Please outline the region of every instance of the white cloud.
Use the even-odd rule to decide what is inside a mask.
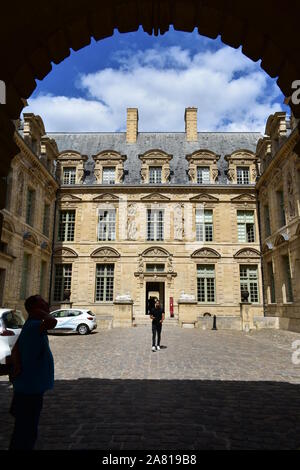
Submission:
[[[116,68],[109,68],[77,77],[77,85],[85,95],[84,98],[44,95],[29,100],[29,111],[40,114],[48,131],[109,131],[124,130],[126,125],[126,107],[139,107],[139,131],[184,131],[184,109],[189,106],[198,106],[198,130],[203,131],[263,131],[267,117],[281,108],[273,101],[280,96],[280,89],[259,67],[244,56],[240,50],[235,50],[226,46],[214,52],[210,51],[201,52],[192,56],[188,49],[173,46],[166,48],[158,48],[141,51],[128,51],[119,53],[113,58],[116,64]]]

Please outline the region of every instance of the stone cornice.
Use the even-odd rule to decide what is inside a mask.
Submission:
[[[137,157],[141,160],[146,163],[149,160],[155,159],[160,160],[167,161],[169,162],[173,157],[173,155],[169,154],[162,150],[158,149],[152,149],[147,151],[143,154],[141,154]]]
[[[60,153],[57,157],[57,160],[62,163],[63,162],[66,160],[79,161],[86,161],[88,160],[88,156],[87,155],[83,155],[79,152],[74,150],[64,150],[64,151]]]
[[[126,161],[127,157],[126,155],[122,155],[122,154],[116,151],[112,150],[106,150],[99,152],[99,153],[92,156],[92,157],[94,161],[99,160],[103,160],[104,164],[107,159],[112,160],[120,161],[122,162]]]
[[[260,177],[256,185],[256,188],[259,189],[265,181],[269,178],[271,173],[274,169],[294,148],[296,144],[300,139],[299,129],[295,128],[288,138],[283,144],[269,164],[264,172]]]
[[[38,168],[42,173],[49,181],[52,185],[54,190],[57,190],[59,186],[57,182],[53,176],[49,172],[41,162],[35,154],[26,143],[22,137],[18,132],[15,132],[14,139],[21,152],[25,154],[36,168]]]

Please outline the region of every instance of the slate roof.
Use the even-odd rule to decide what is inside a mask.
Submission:
[[[141,183],[140,169],[142,163],[138,156],[152,149],[162,150],[169,154],[173,155],[170,165],[171,175],[169,184],[189,184],[188,172],[188,162],[185,157],[197,150],[206,149],[214,152],[221,157],[218,162],[219,174],[218,184],[229,184],[226,175],[227,163],[223,158],[228,154],[240,149],[246,149],[255,152],[258,140],[264,136],[257,132],[198,132],[198,142],[187,142],[185,132],[167,133],[138,133],[137,143],[131,144],[126,143],[126,132],[121,133],[47,133],[49,137],[55,139],[60,152],[67,150],[74,150],[88,156],[88,160],[85,165],[86,172],[83,184],[90,185],[96,182],[93,172],[94,164],[93,156],[104,150],[114,150],[128,157],[124,165],[125,173],[123,184],[136,185]]]

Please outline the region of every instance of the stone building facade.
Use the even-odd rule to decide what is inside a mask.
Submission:
[[[266,125],[265,136],[259,140],[256,152],[261,162],[261,175],[257,185],[258,200],[260,208],[261,228],[261,236],[266,315],[278,317],[279,327],[295,331],[300,331],[300,198],[300,160],[295,150],[295,146],[299,144],[299,133],[295,119],[288,120],[284,112],[279,112],[270,116]]]
[[[259,161],[255,154],[257,140],[262,137],[259,133],[197,133],[197,108],[187,108],[185,114],[186,131],[182,133],[138,133],[138,109],[130,108],[127,112],[127,131],[123,133],[65,133],[49,134],[59,148],[56,171],[60,186],[57,202],[51,295],[52,308],[71,306],[91,309],[101,318],[111,317],[115,326],[144,320],[154,297],[159,297],[168,318],[178,319],[181,324],[197,324],[203,317],[217,315],[228,327],[241,328],[241,288],[247,288],[250,294],[250,315],[252,323],[263,316],[263,295],[260,259],[260,246],[255,186],[259,168]]]
[[[24,299],[31,294],[38,293],[47,298],[50,284],[52,241],[53,223],[56,195],[58,185],[54,177],[55,161],[58,151],[55,141],[46,136],[44,126],[40,117],[32,114],[24,114],[24,130],[15,133],[15,142],[19,149],[19,153],[13,158],[10,172],[7,180],[6,199],[6,207],[2,210],[3,222],[3,227],[0,248],[0,307],[6,307],[17,308],[24,311]]]
[[[128,326],[146,321],[154,298],[159,297],[169,322],[201,327],[210,326],[214,314],[219,328],[250,328],[270,326],[297,330],[300,319],[299,306],[299,190],[299,159],[294,150],[300,139],[295,120],[288,121],[284,113],[277,113],[268,119],[265,137],[258,133],[213,133],[197,132],[197,108],[187,108],[185,112],[185,133],[143,133],[138,131],[138,110],[130,107],[127,111],[127,131],[122,133],[45,133],[41,117],[25,113],[23,126],[14,136],[20,152],[14,159],[8,181],[0,255],[0,305],[22,308],[26,295],[40,293],[49,299],[52,309],[87,308],[93,310],[102,326]],[[248,303],[241,302],[243,289],[249,292]]]

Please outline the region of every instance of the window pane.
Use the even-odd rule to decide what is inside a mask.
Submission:
[[[54,301],[61,301],[65,300],[66,294],[71,291],[72,269],[72,264],[56,264],[55,267],[55,273],[54,296]]]
[[[76,182],[76,167],[69,167],[63,169],[63,184],[75,184]]]
[[[42,297],[47,295],[46,289],[47,271],[47,263],[44,261],[41,262],[40,273],[40,294]]]
[[[96,301],[109,302],[113,301],[114,274],[114,264],[108,265],[99,265],[99,263],[96,267],[96,288],[95,299]]]
[[[241,264],[240,269],[240,288],[241,292],[246,289],[249,293],[249,302],[253,303],[257,303],[259,301],[258,286],[258,274],[257,267],[256,265],[252,266],[242,266]]]
[[[247,167],[237,167],[237,183],[240,184],[249,184],[250,180],[249,179],[249,168]]]
[[[211,210],[197,210],[196,213],[196,240],[199,241],[212,241],[213,239],[213,211]]]
[[[98,240],[104,240],[111,241],[115,240],[116,224],[116,213],[115,209],[111,209],[107,210],[99,210],[98,233]]]
[[[149,170],[149,183],[157,183],[157,184],[161,183],[162,169],[162,167],[150,167]]]
[[[215,302],[215,269],[214,265],[197,265],[197,296],[198,302]]]
[[[163,264],[147,264],[146,267],[146,271],[149,272],[164,272],[165,265]]]
[[[268,262],[268,271],[270,294],[270,299],[271,303],[275,303],[276,301],[275,286],[275,282],[272,263],[271,261],[269,264]]]
[[[162,241],[164,237],[164,219],[163,210],[154,210],[148,209],[147,212],[147,240],[150,241]]]
[[[237,211],[238,233],[238,241],[242,243],[249,242],[255,242],[255,234],[254,215],[254,211]]]
[[[284,196],[283,191],[277,191],[277,200],[279,208],[278,207],[279,213],[279,227],[286,225],[286,220],[284,202]]]
[[[252,224],[246,224],[247,240],[247,242],[254,242],[255,240],[254,225]]]
[[[44,210],[43,227],[43,234],[47,236],[49,236],[50,217],[50,206],[49,204],[45,204],[44,206]]]
[[[27,198],[26,217],[26,223],[32,226],[33,225],[34,211],[34,207],[35,191],[31,189],[28,189],[27,194]]]
[[[210,168],[208,167],[197,167],[197,183],[200,184],[209,184],[210,182]]]
[[[75,210],[71,210],[69,211],[60,211],[59,225],[58,230],[58,240],[61,241],[74,241],[75,225]]]
[[[31,259],[31,255],[24,253],[23,260],[22,271],[21,286],[20,295],[20,299],[26,299],[28,295],[28,281],[30,277]]]
[[[286,301],[289,302],[293,302],[293,292],[292,283],[290,266],[289,257],[287,256],[283,256],[283,261],[285,276],[286,296]]]
[[[115,184],[115,167],[105,167],[103,168],[102,177],[102,183],[105,184]]]
[[[265,224],[265,228],[266,236],[269,236],[271,233],[270,216],[269,211],[269,207],[267,206],[264,207]]]

